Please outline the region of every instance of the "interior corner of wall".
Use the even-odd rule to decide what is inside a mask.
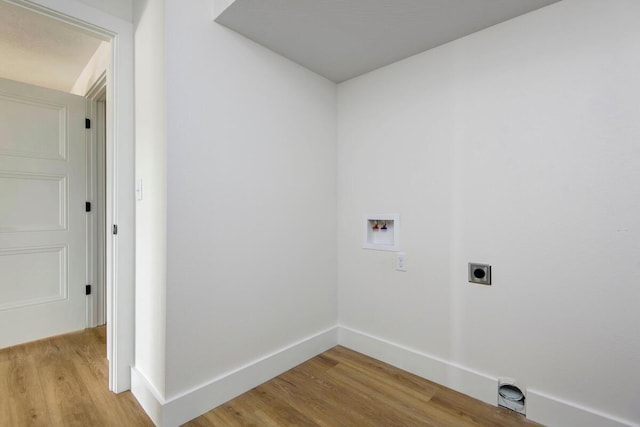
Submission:
[[[215,21],[231,4],[235,2],[235,0],[211,0],[213,3],[213,14],[212,19]]]

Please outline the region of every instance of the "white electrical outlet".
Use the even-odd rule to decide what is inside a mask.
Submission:
[[[397,271],[401,271],[405,272],[407,271],[406,260],[406,254],[402,252],[397,252],[395,255],[395,270]]]

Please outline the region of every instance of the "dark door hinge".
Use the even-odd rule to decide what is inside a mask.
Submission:
[[[85,288],[85,295],[91,295],[92,291],[92,286],[89,284],[87,284]]]
[[[87,201],[86,203],[85,201],[85,212],[91,212],[91,202]]]
[[[91,129],[91,120],[89,118],[85,118],[85,129]]]
[[[112,228],[112,233],[113,235],[117,235],[118,233],[118,227],[115,223]]]

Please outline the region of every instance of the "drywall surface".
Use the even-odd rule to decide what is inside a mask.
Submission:
[[[567,0],[338,85],[339,324],[493,377],[510,376],[539,392],[620,419],[640,424],[640,381],[639,288],[640,260],[640,162],[639,79],[640,3],[630,0]],[[393,271],[392,253],[361,249],[363,213],[399,213],[401,217],[401,250],[407,254],[407,273]],[[467,283],[467,262],[489,263],[494,267],[491,287]]]
[[[212,19],[216,19],[222,12],[232,4],[236,0],[213,0],[213,10]]]
[[[136,154],[136,182],[142,182],[142,200],[136,200],[136,319],[135,323],[136,339],[136,368],[162,397],[165,384],[165,338],[166,252],[166,155],[166,78],[165,7],[164,0],[145,0],[136,2],[135,17],[135,40]]]
[[[145,3],[147,0],[107,0],[109,1],[101,0],[78,0],[97,9],[101,10],[115,16],[123,19],[132,23],[133,15],[133,11],[134,3],[138,2]],[[140,9],[139,5],[135,5],[136,8]]]
[[[177,1],[167,0],[168,225],[168,237],[166,398],[170,399],[212,381],[272,353],[335,326],[337,317],[336,228],[336,85],[211,21],[211,0]]]
[[[111,52],[111,47],[109,42],[103,41],[89,61],[79,76],[71,89],[70,93],[82,96],[85,96],[92,87],[106,72],[110,64]]]

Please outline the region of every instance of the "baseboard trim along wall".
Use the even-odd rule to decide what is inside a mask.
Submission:
[[[212,380],[205,384],[165,401],[141,373],[132,367],[132,392],[157,427],[178,426],[214,408],[331,348],[338,344],[493,405],[495,405],[498,379],[465,367],[344,326],[336,326],[320,332]],[[556,398],[530,388],[527,392],[527,418],[549,426],[578,427],[590,426],[607,427],[640,427],[640,425],[611,416],[592,409]]]
[[[166,403],[159,392],[155,388],[147,379],[143,374],[134,367],[131,367],[131,391],[144,410],[154,423],[157,426],[162,426],[163,405]]]
[[[527,411],[531,419],[547,426],[580,427],[590,426],[607,427],[640,427],[639,424],[620,419],[614,416],[602,413],[593,409],[559,399],[538,391],[532,389],[528,389],[527,394]]]
[[[434,356],[423,353],[347,327],[341,326],[339,332],[339,344],[343,346],[359,352],[444,386],[461,392],[482,401],[493,405],[497,405],[497,379],[483,374]]]
[[[136,369],[132,367],[132,392],[157,427],[172,427],[181,425],[194,418],[275,377],[288,370],[337,345],[338,341],[338,327],[332,327],[304,339],[212,380],[205,384],[164,401],[159,396],[148,381]]]
[[[339,344],[439,384],[455,390],[490,404],[496,405],[498,379],[457,364],[388,341],[344,326],[339,326]],[[639,425],[604,414],[598,411],[552,397],[536,390],[528,389],[527,394],[527,418],[548,426],[577,427],[593,426],[604,427],[640,427]]]

